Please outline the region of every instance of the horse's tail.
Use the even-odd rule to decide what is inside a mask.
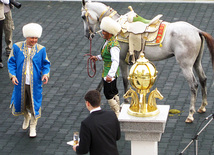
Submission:
[[[209,33],[201,31],[200,34],[203,35],[206,41],[210,52],[212,64],[213,69],[214,71],[214,39]]]

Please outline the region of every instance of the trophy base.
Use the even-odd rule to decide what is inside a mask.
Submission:
[[[128,114],[133,116],[140,117],[150,117],[158,115],[160,113],[159,109],[154,110],[156,111],[148,112],[143,112],[145,113],[139,112],[135,112],[133,111],[129,108],[127,111]]]

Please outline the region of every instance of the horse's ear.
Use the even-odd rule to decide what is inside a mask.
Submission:
[[[85,0],[82,0],[82,6],[85,7]]]
[[[85,0],[82,0],[82,5],[84,8],[86,3]],[[88,0],[89,3],[91,3],[91,0]]]

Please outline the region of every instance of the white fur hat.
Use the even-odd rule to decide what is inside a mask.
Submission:
[[[22,29],[23,33],[23,35],[25,38],[30,37],[36,37],[40,38],[42,34],[42,29],[41,25],[40,25],[36,23],[31,23],[24,25]]]
[[[100,29],[112,34],[115,36],[120,32],[121,28],[120,24],[113,20],[112,18],[108,17],[104,17],[101,22],[100,27]]]

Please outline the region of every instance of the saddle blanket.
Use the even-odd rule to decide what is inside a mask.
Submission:
[[[136,35],[135,39],[138,38],[142,38],[146,40],[146,46],[150,46],[159,45],[163,42],[165,35],[167,27],[167,25],[170,23],[166,22],[162,22],[159,27],[159,28],[156,32],[144,33],[140,34],[140,37],[138,33],[138,35]],[[117,36],[117,40],[121,42],[124,42],[129,43],[130,41],[132,42],[136,42],[136,39],[135,41],[131,41],[129,37],[130,37],[130,33],[126,32],[128,33],[121,33]],[[131,34],[131,36],[133,35],[135,34]]]
[[[153,45],[160,45],[163,41],[165,36],[166,30],[168,23],[166,22],[162,22],[160,25],[160,26],[156,37],[157,38],[152,41],[146,41],[146,45],[148,46],[148,45],[152,46]]]

